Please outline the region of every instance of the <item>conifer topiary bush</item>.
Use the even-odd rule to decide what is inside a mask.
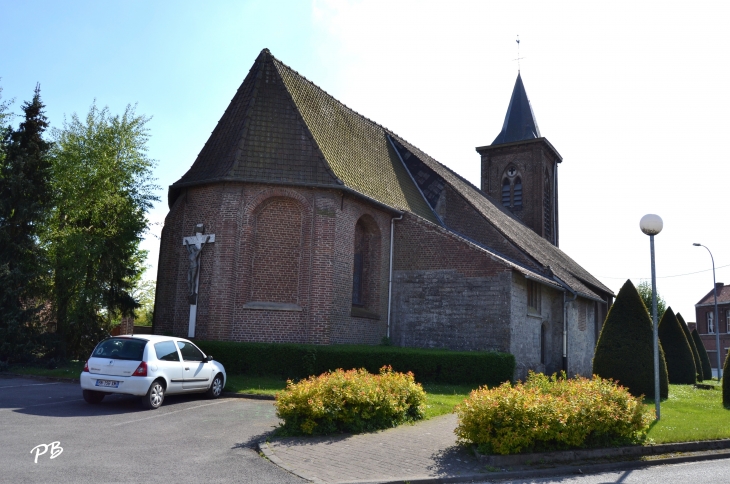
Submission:
[[[698,333],[697,329],[693,329],[691,333],[692,338],[698,351],[701,363],[703,376],[703,380],[712,380],[712,369],[708,354],[707,355],[706,349]]]
[[[603,378],[612,379],[628,389],[633,396],[644,395],[649,398],[654,398],[654,369],[652,321],[634,285],[628,279],[619,292],[606,318],[597,344],[593,361],[593,373]],[[662,349],[660,344],[659,362],[660,366],[660,398],[668,398],[668,384],[667,369]]]
[[[664,350],[669,380],[671,384],[696,384],[696,370],[691,350],[680,324],[670,306],[665,312],[659,324],[659,339]]]
[[[693,358],[695,364],[696,374],[697,381],[703,381],[704,375],[698,350],[692,337],[686,322],[683,318],[680,313],[677,313],[676,316],[681,328],[682,328],[691,350],[692,350]]]

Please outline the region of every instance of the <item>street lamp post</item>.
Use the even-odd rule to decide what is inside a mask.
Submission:
[[[663,221],[658,215],[652,214],[646,214],[640,221],[640,227],[643,233],[650,236],[651,265],[652,287],[652,306],[653,328],[654,373],[655,395],[655,401],[656,421],[660,420],[660,383],[658,339],[657,304],[656,289],[655,259],[654,244],[654,236],[662,231],[663,225]]]
[[[714,258],[709,248],[699,243],[693,243],[694,246],[701,246],[708,250],[711,257],[713,272],[713,280],[714,302],[714,330],[716,338],[717,370],[718,368],[718,381],[720,381],[722,376],[722,370],[720,353],[719,326],[717,295],[717,287],[715,277],[715,271]]]

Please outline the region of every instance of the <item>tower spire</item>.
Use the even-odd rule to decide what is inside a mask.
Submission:
[[[518,74],[502,129],[492,144],[493,145],[538,138],[542,137],[541,136],[537,123],[528,98],[519,71]]]

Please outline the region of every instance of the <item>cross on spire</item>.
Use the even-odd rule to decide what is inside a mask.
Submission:
[[[520,71],[520,60],[523,59],[524,59],[524,57],[520,57],[520,51],[519,53],[520,46],[520,42],[519,35],[518,33],[516,42],[517,44],[517,58],[512,60],[518,62],[518,74]]]

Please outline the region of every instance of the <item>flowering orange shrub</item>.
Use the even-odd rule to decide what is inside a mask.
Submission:
[[[318,376],[314,376],[296,383],[288,380],[286,389],[276,395],[277,416],[285,421],[278,431],[286,435],[309,434],[327,434],[337,432],[345,432],[356,433],[381,429],[395,426],[405,422],[423,419],[426,395],[421,385],[416,383],[412,373],[405,374],[394,372],[390,366],[382,367],[379,375],[373,375],[363,369],[344,371],[340,369]]]
[[[569,379],[530,372],[526,383],[518,382],[514,387],[507,383],[490,390],[486,386],[472,391],[469,397],[456,408],[459,422],[455,432],[462,443],[476,444],[481,452],[491,454],[506,454],[583,447],[607,446],[640,442],[644,440],[653,415],[645,411],[640,398],[633,397],[625,388],[599,377]]]

